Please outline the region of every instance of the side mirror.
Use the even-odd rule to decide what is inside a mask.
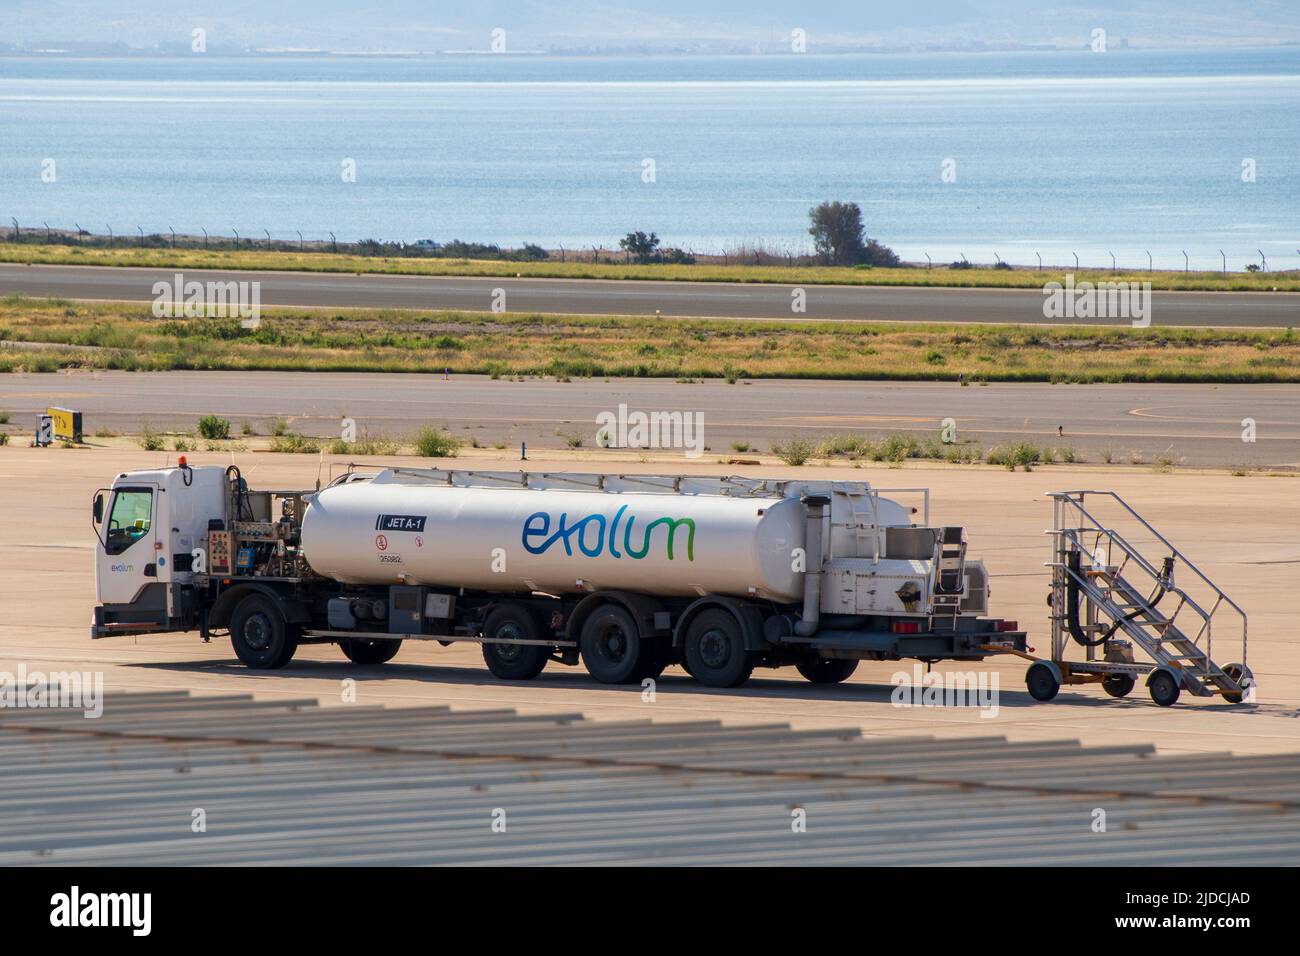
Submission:
[[[102,492],[96,494],[93,503],[93,518],[96,525],[101,524],[103,520],[104,496]]]

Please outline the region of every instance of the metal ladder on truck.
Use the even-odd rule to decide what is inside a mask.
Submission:
[[[1219,696],[1235,704],[1253,697],[1254,678],[1246,663],[1247,619],[1244,611],[1122,498],[1112,491],[1083,490],[1048,493],[1053,500],[1051,573],[1052,659],[1035,663],[1025,677],[1032,697],[1050,701],[1062,684],[1099,683],[1113,697],[1125,697],[1143,675],[1155,703],[1171,707],[1184,690],[1199,697]],[[1211,657],[1216,614],[1221,622],[1226,613],[1232,626],[1239,616],[1240,661],[1220,666]],[[1102,509],[1153,538],[1167,554],[1153,564],[1112,524],[1100,519]],[[1066,654],[1072,643],[1084,648],[1084,660],[1068,660]],[[1133,653],[1136,646],[1149,660],[1140,662]]]

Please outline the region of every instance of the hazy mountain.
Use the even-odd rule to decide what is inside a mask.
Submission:
[[[1124,39],[1138,47],[1185,45],[1217,46],[1300,42],[1300,5],[1293,0],[1118,0],[1078,4],[1035,3],[1028,0],[930,0],[917,4],[878,4],[852,0],[828,0],[800,10],[786,0],[657,0],[648,3],[635,0],[485,0],[471,4],[441,0],[393,0],[361,5],[352,0],[18,0],[3,0],[0,11],[0,47],[23,49],[68,46],[85,49],[161,48],[187,51],[194,28],[206,29],[210,50],[306,48],[353,52],[488,50],[492,29],[504,28],[509,50],[587,49],[788,50],[792,28],[806,30],[809,51],[846,48],[1002,45],[1084,46],[1094,28],[1104,27],[1112,44]]]

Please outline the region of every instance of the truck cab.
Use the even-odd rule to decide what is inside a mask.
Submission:
[[[191,588],[196,550],[202,555],[211,518],[222,515],[225,481],[222,467],[190,468],[182,457],[179,466],[119,474],[110,487],[97,490],[91,512],[96,533],[96,605],[91,637],[190,629],[199,609]]]

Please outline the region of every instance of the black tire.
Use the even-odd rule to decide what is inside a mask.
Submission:
[[[846,680],[854,673],[860,661],[853,659],[837,659],[813,658],[797,663],[796,668],[803,677],[814,684],[837,684]]]
[[[498,605],[490,612],[484,624],[483,635],[495,642],[482,644],[482,650],[485,664],[494,677],[504,680],[531,680],[540,674],[548,663],[552,650],[551,646],[542,644],[495,643],[502,640],[539,641],[544,639],[541,626],[536,615],[529,606],[515,602],[507,602]]]
[[[1106,675],[1103,679],[1102,684],[1103,688],[1108,695],[1117,698],[1122,698],[1128,695],[1133,689],[1136,683],[1134,675],[1115,673]]]
[[[647,677],[656,676],[666,664],[666,659],[654,639],[642,639],[632,615],[619,604],[607,603],[596,608],[587,616],[582,626],[579,641],[582,660],[589,673],[598,681],[611,684],[638,683]]]
[[[730,612],[722,608],[709,608],[695,616],[688,627],[684,644],[685,658],[692,676],[706,686],[727,688],[740,686],[748,679],[756,663],[755,656],[746,649],[740,624]]]
[[[245,597],[237,604],[231,617],[229,628],[232,646],[238,659],[252,669],[277,669],[285,666],[296,652],[298,627],[288,624],[276,603],[266,596],[258,594]]]
[[[1169,707],[1176,703],[1179,698],[1181,690],[1179,683],[1173,675],[1166,670],[1155,670],[1148,680],[1148,689],[1154,702],[1163,707]]]
[[[339,645],[344,654],[352,663],[363,666],[384,664],[392,660],[401,648],[402,640],[390,640],[347,639],[339,641]]]
[[[1253,676],[1245,665],[1237,663],[1230,663],[1223,666],[1224,672],[1245,689],[1253,684]],[[1223,697],[1226,702],[1237,704],[1242,703],[1244,699],[1244,694],[1230,693],[1224,693]]]
[[[1026,674],[1026,683],[1028,691],[1035,700],[1045,702],[1052,700],[1060,690],[1060,684],[1050,667],[1042,662],[1037,662],[1030,667]]]

